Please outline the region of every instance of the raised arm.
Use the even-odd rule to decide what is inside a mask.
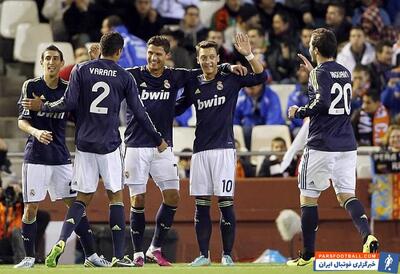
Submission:
[[[235,38],[235,43],[234,45],[237,51],[241,54],[247,59],[251,66],[254,73],[259,74],[263,72],[264,70],[262,63],[257,59],[259,58],[255,58],[253,52],[252,54],[250,43],[247,34],[239,33],[238,33]]]

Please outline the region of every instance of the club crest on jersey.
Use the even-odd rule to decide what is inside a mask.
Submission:
[[[32,189],[30,191],[30,196],[35,196],[35,191],[36,190]]]
[[[214,95],[214,98],[209,99],[202,101],[198,99],[197,102],[198,107],[197,105],[198,110],[200,110],[208,108],[217,106],[222,105],[224,104],[226,100],[225,96],[218,97],[218,95]]]
[[[169,84],[168,80],[164,80],[164,87],[167,89],[171,88],[170,87],[170,82]]]
[[[130,178],[129,177],[129,173],[130,172],[126,171],[124,173],[126,179]]]
[[[218,81],[217,84],[217,90],[219,90],[219,91],[223,89],[223,83],[220,81]]]

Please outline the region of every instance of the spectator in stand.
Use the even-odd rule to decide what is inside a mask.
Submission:
[[[309,74],[307,70],[302,66],[300,66],[297,72],[297,82],[295,86],[295,90],[289,95],[287,105],[287,109],[286,114],[290,106],[296,105],[300,107],[306,105],[309,101],[307,93],[308,93],[308,84]],[[295,137],[303,124],[303,119],[291,119],[289,125],[290,131],[292,136]]]
[[[354,10],[354,13],[352,17],[352,24],[355,25],[360,25],[361,23],[363,14],[370,6],[375,5],[377,1],[371,0],[361,0],[361,5]],[[379,16],[381,17],[383,24],[387,26],[391,24],[391,20],[389,15],[386,10],[380,7],[378,7],[379,12]]]
[[[224,37],[224,33],[221,31],[213,30],[209,30],[208,32],[207,39],[205,40],[217,42],[218,48],[218,54],[220,59],[220,63],[231,63],[233,59],[233,54],[224,47],[224,41],[225,41]]]
[[[66,29],[74,48],[82,46],[91,41],[99,41],[100,35],[98,28],[98,21],[100,17],[96,10],[96,4],[88,1],[90,0],[74,0],[68,8],[63,15],[63,19]]]
[[[221,31],[225,31],[228,27],[237,25],[236,22],[239,18],[240,14],[246,11],[245,10],[252,9],[252,4],[243,4],[242,6],[240,0],[226,0],[225,5],[216,11],[213,15],[211,21],[211,29]]]
[[[64,13],[69,7],[74,0],[45,0],[43,7],[41,11],[42,15],[48,20],[52,30],[54,41],[68,41],[68,35],[66,31],[66,28],[63,21],[63,17]]]
[[[193,5],[198,5],[198,0],[181,0],[177,1],[163,0],[153,0],[152,2],[152,6],[156,9],[161,16],[162,18],[162,25],[179,25],[180,20],[184,17],[184,10],[186,6]]]
[[[387,84],[389,80],[389,73],[392,68],[392,58],[393,52],[392,45],[390,41],[381,41],[375,46],[376,53],[376,57],[374,62],[369,65],[369,68],[372,76],[371,81],[371,85],[374,89],[378,90],[379,93],[384,89]]]
[[[330,4],[326,12],[326,27],[330,29],[335,33],[337,40],[338,44],[348,41],[350,31],[351,27],[351,23],[347,21],[346,16],[346,11],[344,6],[339,4]]]
[[[262,28],[266,30],[268,33],[272,33],[273,18],[275,14],[282,11],[285,12],[290,12],[290,11],[286,6],[281,3],[277,3],[277,1],[273,0],[254,0],[254,3],[256,6],[260,15],[261,24]],[[297,28],[297,22],[293,25]],[[294,16],[290,16],[294,18],[296,17]]]
[[[162,27],[161,17],[158,13],[152,6],[152,0],[135,0],[133,6],[127,10],[125,15],[123,19],[127,26],[129,32],[143,40],[148,41],[152,37],[159,34]]]
[[[370,43],[366,41],[366,37],[362,28],[358,26],[353,26],[350,32],[350,41],[344,45],[344,46],[338,54],[336,60],[337,62],[345,67],[350,71],[353,71],[354,67],[359,64],[365,65],[369,65],[371,63],[375,60],[375,49]]]
[[[384,144],[386,149],[391,152],[400,152],[400,125],[391,125],[387,131],[386,136],[385,134],[383,143]]]
[[[87,48],[83,46],[84,47],[79,47],[75,49],[74,54],[75,60],[75,64],[67,65],[69,66],[64,66],[60,71],[60,78],[61,78],[66,81],[69,81],[70,75],[72,70],[75,65],[76,64],[77,64],[90,60],[89,54]]]
[[[392,64],[392,65],[396,67],[400,66],[400,33],[399,31],[396,43],[394,43],[393,47]]]
[[[392,118],[396,117],[400,112],[400,69],[396,67],[390,74],[390,76],[387,87],[384,89],[381,95],[381,99],[383,104],[389,111]]]
[[[278,154],[272,154],[265,157],[258,172],[257,177],[282,177],[295,176],[297,164],[297,159],[293,159],[289,166],[283,174],[281,171],[281,163],[283,159],[284,154],[283,153],[287,151],[287,147],[286,143],[284,139],[280,137],[277,137],[272,140],[271,145],[271,152],[278,152]]]
[[[267,65],[271,72],[272,76],[272,80],[281,83],[296,83],[296,69],[298,65],[297,49],[298,41],[296,34],[293,31],[288,13],[280,12],[273,16],[273,32],[270,38],[271,44],[270,48],[267,53]]]
[[[282,114],[279,96],[268,86],[264,84],[260,84],[252,87],[246,87],[239,92],[239,95],[234,116],[234,124],[242,126],[243,130],[246,147],[250,150],[251,142],[251,136],[252,128],[257,125],[276,125],[285,124]]]
[[[188,51],[184,48],[180,46],[180,42],[183,38],[183,33],[179,30],[173,31],[169,29],[163,29],[161,32],[162,35],[166,37],[169,41],[170,45],[170,56],[169,54],[170,59],[168,59],[168,66],[172,67],[187,68],[189,69],[194,67],[194,65],[195,59],[191,57]]]
[[[254,177],[255,175],[255,166],[252,165],[250,161],[250,157],[248,156],[236,156],[236,163],[235,178],[243,178]],[[246,151],[247,151],[247,149],[243,147],[237,139],[235,139],[235,148],[237,152]]]
[[[181,156],[179,157],[178,166],[178,170],[179,178],[181,179],[186,178],[190,178],[190,170],[191,160],[191,156]],[[193,152],[193,150],[189,148],[185,148],[180,152]]]
[[[311,38],[312,31],[314,30],[313,26],[309,25],[307,25],[301,29],[300,41],[298,47],[298,52],[304,56],[311,62],[311,57],[309,51],[309,45]]]
[[[386,10],[389,15],[393,26],[398,27],[400,27],[400,1],[396,0],[389,0],[387,1],[386,2]]]
[[[370,5],[364,12],[361,19],[361,25],[367,37],[367,40],[374,45],[378,43],[383,40],[387,40],[392,43],[396,41],[397,37],[397,33],[392,26],[385,26],[381,16],[380,16],[378,7],[375,5]]]
[[[111,15],[113,16],[106,17],[103,21],[101,31],[102,35],[109,33],[113,31],[118,32],[123,37],[124,41],[124,46],[121,57],[118,62],[119,65],[124,68],[130,68],[135,66],[139,66],[147,64],[147,47],[146,42],[139,38],[129,33],[125,25],[123,25],[122,21],[119,16]]]
[[[389,113],[385,107],[380,101],[379,94],[374,90],[370,90],[369,92],[363,95],[363,103],[361,108],[353,113],[351,119],[356,139],[359,146],[380,146],[382,143],[382,138],[386,133],[390,123],[390,118]]]
[[[367,66],[361,65],[356,65],[352,73],[352,85],[351,108],[351,112],[353,112],[361,108],[362,104],[362,99],[364,94],[368,93],[369,90],[371,85],[371,80],[370,72]]]
[[[191,54],[194,59],[196,54],[195,46],[206,38],[208,31],[203,25],[200,19],[200,10],[197,6],[193,5],[185,6],[185,13],[183,18],[180,23],[180,29],[184,34],[183,43],[183,47]]]
[[[10,174],[13,172],[10,169],[11,165],[11,162],[7,156],[8,151],[8,147],[4,140],[0,138],[0,186],[2,185],[1,182],[1,172],[4,172]]]

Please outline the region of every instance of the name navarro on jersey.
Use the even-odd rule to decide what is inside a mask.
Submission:
[[[221,105],[225,103],[226,99],[226,97],[224,96],[219,97],[216,95],[214,95],[214,98],[210,99],[209,99],[202,101],[199,99],[197,100],[198,110],[200,110],[204,109]]]
[[[347,71],[333,71],[335,72],[330,72],[331,77],[334,78],[350,78],[350,77]]]
[[[162,90],[159,92],[148,92],[144,89],[143,88],[140,98],[142,100],[168,100],[170,96],[170,92]]]
[[[104,69],[98,68],[89,68],[91,74],[94,74],[102,76],[107,76],[116,77],[117,75],[117,71],[115,70]]]
[[[57,119],[64,119],[65,113],[63,112],[58,113],[54,112],[43,112],[41,111],[37,112],[37,114],[38,117],[43,117]]]

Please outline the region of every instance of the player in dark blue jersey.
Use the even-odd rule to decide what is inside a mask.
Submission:
[[[146,258],[157,262],[161,266],[168,266],[172,265],[162,256],[161,248],[172,223],[179,200],[179,181],[175,157],[172,151],[172,128],[175,110],[175,104],[178,92],[185,84],[200,74],[201,70],[178,69],[165,67],[165,61],[170,52],[170,45],[168,39],[162,36],[154,36],[147,42],[147,66],[135,67],[128,70],[134,77],[138,86],[139,93],[149,115],[157,128],[161,133],[170,147],[163,154],[156,153],[156,144],[140,126],[136,119],[128,118],[128,124],[125,134],[126,153],[125,158],[125,183],[129,185],[131,200],[131,233],[134,250],[134,262],[136,266],[144,266],[144,256],[142,244],[145,227],[145,214],[144,214],[146,186],[149,174],[162,192],[163,200],[156,217],[156,227],[151,245],[146,253]],[[229,72],[230,65],[221,65],[221,69]],[[128,117],[132,116],[132,110],[128,109]]]
[[[71,206],[76,196],[76,191],[71,190],[72,170],[70,155],[65,142],[65,131],[68,114],[64,112],[54,113],[37,112],[22,108],[21,101],[25,98],[31,98],[35,95],[45,100],[52,102],[59,100],[64,94],[68,83],[59,77],[59,71],[64,64],[62,52],[56,47],[52,45],[44,50],[41,57],[41,62],[44,72],[43,76],[28,80],[23,84],[21,98],[18,103],[19,109],[19,118],[18,125],[20,129],[29,134],[25,149],[22,171],[24,207],[24,214],[22,220],[22,233],[26,256],[15,268],[29,268],[34,266],[35,256],[35,239],[37,227],[36,218],[39,202],[44,200],[48,191],[52,200],[63,199],[67,206]],[[85,265],[104,266],[109,266],[110,263],[101,258],[95,253],[93,237],[86,215],[84,215],[74,230],[80,239],[85,252]]]
[[[195,81],[189,82],[185,87],[186,96],[176,107],[177,115],[181,114],[191,104],[195,105],[197,121],[190,176],[190,194],[196,197],[195,228],[201,255],[192,262],[190,266],[202,266],[210,264],[209,251],[209,242],[211,234],[211,222],[210,215],[211,195],[218,196],[218,203],[221,213],[221,220],[220,224],[223,244],[222,264],[229,266],[234,264],[231,255],[235,234],[235,217],[233,205],[233,200],[235,181],[235,145],[233,133],[233,117],[239,92],[242,87],[258,85],[264,82],[266,78],[262,64],[251,52],[251,48],[247,35],[237,34],[235,48],[249,61],[254,73],[243,76],[232,74],[227,74],[217,70],[217,64],[219,60],[217,43],[210,41],[203,41],[196,46],[197,60],[201,67],[203,74],[197,77]]]
[[[126,99],[127,104],[133,111],[135,117],[145,129],[148,135],[161,152],[167,148],[167,144],[156,130],[147,114],[139,97],[135,81],[133,77],[116,63],[121,55],[124,41],[119,33],[109,33],[102,36],[100,43],[102,58],[76,65],[71,75],[70,82],[64,97],[58,102],[41,104],[41,109],[45,111],[54,111],[73,110],[76,117],[76,136],[75,140],[77,148],[75,160],[73,188],[78,191],[77,199],[68,211],[61,233],[60,239],[46,258],[46,266],[56,266],[58,258],[64,250],[66,239],[69,237],[97,188],[99,175],[101,175],[110,200],[110,227],[112,231],[114,250],[114,257],[111,266],[134,266],[128,257],[124,257],[124,243],[125,223],[122,191],[123,187],[122,168],[122,159],[120,149],[121,139],[119,135],[119,113],[121,101]],[[27,100],[25,105],[30,107],[38,101]]]
[[[357,147],[350,119],[350,109],[352,89],[350,72],[344,67],[334,61],[337,44],[336,38],[333,32],[323,28],[313,30],[310,42],[310,52],[313,61],[317,61],[317,67],[313,68],[310,62],[304,56],[299,55],[310,74],[309,87],[309,104],[303,107],[291,106],[288,111],[289,118],[301,118],[310,117],[308,141],[300,164],[299,179],[301,214],[303,241],[304,248],[299,258],[287,262],[290,266],[302,266],[313,262],[315,248],[315,238],[318,225],[318,216],[317,203],[321,192],[329,187],[331,181],[339,202],[349,213],[356,227],[363,239],[363,252],[377,252],[378,246],[378,241],[371,233],[364,208],[355,196]]]

